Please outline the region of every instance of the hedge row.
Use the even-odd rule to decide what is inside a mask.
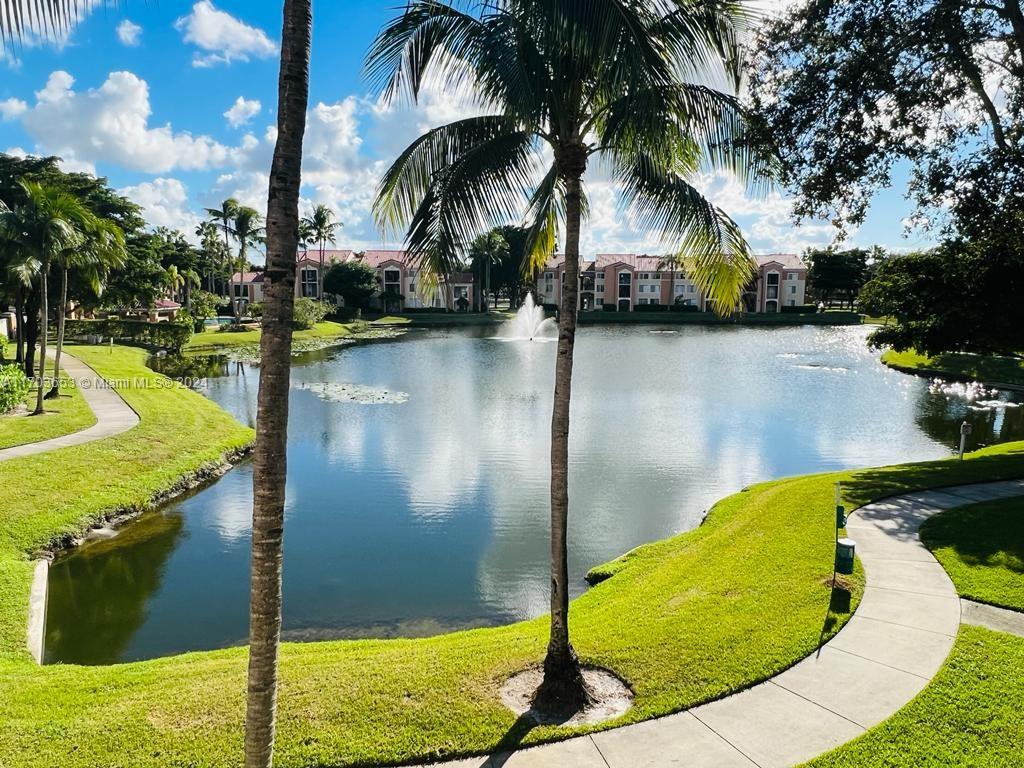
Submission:
[[[144,321],[117,319],[105,320],[66,320],[65,332],[68,337],[81,339],[90,336],[96,336],[164,348],[179,353],[191,339],[194,332],[189,325],[178,323],[155,323]]]

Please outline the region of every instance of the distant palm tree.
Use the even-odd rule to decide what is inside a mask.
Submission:
[[[59,396],[60,366],[65,337],[65,324],[67,308],[67,291],[69,270],[74,269],[82,275],[97,296],[101,295],[103,288],[103,278],[110,270],[122,267],[127,257],[123,232],[117,224],[89,213],[88,217],[82,224],[81,241],[74,246],[61,252],[54,261],[61,271],[60,301],[57,316],[58,325],[54,369],[54,383],[46,397],[51,398]]]
[[[210,220],[200,221],[195,230],[195,233],[200,242],[203,253],[207,261],[207,288],[209,292],[214,293],[215,289],[216,258],[214,245],[219,241],[220,233],[216,223]]]
[[[323,299],[323,280],[325,264],[325,257],[326,243],[335,243],[335,232],[344,225],[337,220],[334,211],[326,205],[318,204],[313,210],[310,216],[304,218],[302,224],[311,237],[311,242],[319,244],[318,299]]]
[[[235,237],[239,244],[239,252],[237,266],[240,271],[244,273],[248,264],[247,251],[249,247],[259,247],[264,241],[264,235],[263,218],[255,209],[242,206],[237,209],[234,221],[234,231]],[[242,309],[238,298],[232,290],[232,304],[236,318],[240,318]]]
[[[41,304],[40,360],[35,415],[44,414],[47,343],[49,329],[48,278],[51,265],[67,250],[81,245],[84,239],[82,232],[93,217],[76,198],[60,188],[22,181],[24,201],[10,210],[0,213],[0,235],[20,251],[25,260],[25,268],[34,272],[38,278]]]
[[[740,79],[740,31],[747,19],[738,3],[671,0],[493,0],[464,13],[456,0],[409,0],[403,12],[382,30],[367,56],[367,72],[390,102],[406,94],[416,100],[425,84],[434,83],[470,97],[489,112],[428,131],[401,154],[382,180],[374,212],[382,228],[404,231],[409,255],[428,271],[443,276],[455,272],[475,235],[526,215],[530,230],[531,269],[551,258],[560,224],[565,227],[565,280],[560,314],[551,433],[551,627],[542,683],[534,697],[535,706],[564,715],[584,708],[591,699],[569,636],[567,540],[568,522],[568,450],[570,399],[578,302],[581,222],[588,211],[582,178],[595,155],[604,160],[637,227],[660,235],[669,247],[687,258],[690,274],[722,311],[730,310],[752,270],[749,249],[737,225],[691,184],[701,171],[725,169],[754,178],[759,159],[742,141],[746,122],[735,95]],[[706,85],[716,82],[728,83],[729,94]]]
[[[284,0],[278,89],[277,136],[269,179],[266,237],[267,252],[259,392],[254,457],[254,492],[250,603],[250,637],[244,750],[246,768],[270,768],[272,763],[277,695],[277,676],[281,618],[281,573],[286,471],[286,452],[296,258],[298,243],[302,150],[308,105],[312,12],[312,0]],[[41,0],[18,4],[23,13],[11,14],[13,0],[2,0],[7,13],[0,13],[0,32],[11,38],[27,25],[58,31],[71,25],[85,0]]]
[[[676,293],[676,279],[677,273],[685,267],[685,259],[680,253],[673,253],[661,257],[656,268],[661,271],[670,270],[670,294],[668,306],[671,308],[675,303],[677,298]]]
[[[232,251],[230,240],[235,234],[233,225],[241,207],[238,201],[233,198],[229,198],[223,201],[220,208],[207,208],[206,212],[210,220],[222,230],[225,248],[226,266],[228,270],[229,296],[232,308],[235,308],[234,283],[234,273]]]

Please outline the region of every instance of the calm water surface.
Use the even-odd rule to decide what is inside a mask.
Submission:
[[[404,340],[316,353],[296,359],[292,388],[284,591],[286,640],[373,636],[417,636],[454,628],[510,622],[547,611],[547,452],[555,344],[508,342],[461,330],[410,333]],[[1024,408],[972,404],[955,393],[931,392],[927,381],[886,370],[866,346],[864,328],[652,328],[583,328],[578,338],[572,422],[570,568],[576,594],[584,590],[583,573],[639,544],[695,527],[712,502],[753,482],[793,474],[947,456],[957,441],[962,418],[974,423],[973,446],[1024,436]],[[128,526],[116,538],[90,543],[56,560],[51,571],[46,654],[48,662],[111,663],[242,643],[246,640],[252,466],[244,463],[214,484]],[[244,422],[254,422],[258,367],[213,362],[205,393]]]

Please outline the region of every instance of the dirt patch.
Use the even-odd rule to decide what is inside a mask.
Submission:
[[[857,587],[857,582],[848,577],[837,573],[834,577],[831,575],[826,576],[821,579],[822,585],[832,589],[834,585],[836,590],[844,590],[852,593]],[[833,578],[835,579],[833,585]]]
[[[501,686],[500,695],[503,703],[518,716],[528,714],[538,725],[559,725],[567,727],[598,724],[619,718],[629,710],[633,703],[633,693],[626,683],[610,671],[593,667],[585,667],[583,671],[584,678],[595,700],[590,707],[566,720],[532,709],[531,699],[543,680],[543,671],[539,668],[532,668],[511,677]]]

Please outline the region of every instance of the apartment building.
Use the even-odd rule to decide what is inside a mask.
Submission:
[[[321,294],[322,278],[334,263],[358,260],[366,263],[378,273],[379,293],[371,301],[372,306],[383,311],[400,311],[404,309],[448,309],[466,311],[472,306],[474,277],[471,273],[454,274],[446,286],[433,287],[422,279],[421,270],[412,263],[404,250],[380,250],[356,251],[349,249],[324,251],[322,264],[320,252],[316,250],[299,253],[296,269],[296,298],[324,299]],[[263,301],[263,272],[247,272],[235,275],[237,298],[247,303]]]
[[[579,304],[581,311],[603,310],[610,306],[616,311],[635,311],[651,305],[686,305],[706,309],[706,299],[683,269],[672,269],[662,257],[632,254],[599,254],[593,259],[581,258]],[[779,312],[783,306],[801,306],[805,301],[807,266],[796,256],[789,253],[755,256],[756,275],[741,299],[741,310],[749,312]],[[564,279],[564,256],[556,254],[539,274],[535,290],[539,300],[546,304],[560,304]]]

